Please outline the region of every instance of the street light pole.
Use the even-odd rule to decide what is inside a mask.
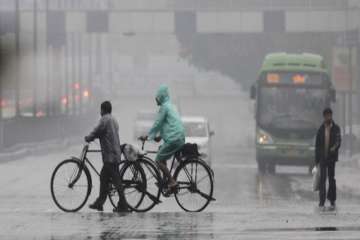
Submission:
[[[353,128],[352,130],[353,125],[352,121],[353,115],[352,103],[353,89],[352,68],[352,44],[350,44],[350,39],[351,35],[349,27],[349,1],[347,1],[346,12],[346,33],[345,38],[346,36],[346,42],[345,40],[348,50],[348,67],[349,85],[350,89],[349,94],[349,117],[348,121],[349,127],[349,152],[350,158],[352,155],[352,151],[353,143],[352,136]]]
[[[16,47],[15,48],[16,56],[15,85],[15,116],[20,116],[20,107],[19,103],[20,99],[20,68],[21,70],[20,65],[21,64],[20,57],[20,11],[19,0],[15,0],[15,15],[16,21],[15,19],[16,24],[15,35],[15,43]]]
[[[69,83],[69,46],[68,37],[66,33],[65,40],[64,51],[64,55],[65,75],[64,83],[65,101],[65,113],[67,117],[69,114],[69,102],[70,97],[69,92],[69,87],[71,87]]]
[[[37,81],[38,61],[37,57],[38,59],[37,38],[37,0],[34,0],[34,4],[33,6],[34,10],[33,23],[33,53],[34,57],[33,62],[33,105],[33,114],[34,118],[36,116],[37,108]]]
[[[49,67],[50,69],[49,58],[49,39],[46,39],[46,61],[45,65],[46,69],[45,90],[46,108],[46,116],[49,117],[50,115],[50,78],[50,72]],[[45,4],[46,4],[45,8],[46,14],[46,24],[49,24],[49,2],[50,1],[46,0]],[[49,36],[49,34],[46,35]],[[48,32],[48,27],[47,30]]]
[[[83,83],[83,77],[82,70],[83,72],[82,65],[82,56],[83,52],[82,47],[82,36],[80,32],[78,35],[77,33],[77,45],[78,49],[77,53],[78,57],[78,73],[79,79],[78,77],[79,91],[79,114],[81,115],[83,112],[83,88],[84,90]]]

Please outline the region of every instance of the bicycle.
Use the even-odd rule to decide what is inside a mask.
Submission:
[[[213,172],[209,166],[197,155],[187,156],[183,156],[181,150],[174,154],[171,163],[170,172],[179,185],[174,192],[175,199],[178,204],[184,211],[191,212],[199,212],[205,209],[211,201],[214,201],[213,194]],[[156,162],[145,155],[158,153],[155,151],[147,151],[143,154],[135,161],[125,163],[120,174],[121,176],[126,173],[127,169],[143,169],[146,176],[146,188],[145,195],[140,204],[136,205],[136,208],[131,209],[138,212],[145,212],[150,210],[157,204],[161,203],[160,196],[169,197],[168,192],[168,181],[161,175],[163,175],[156,165]],[[142,142],[142,149],[143,151],[146,140],[139,138]],[[186,202],[186,198],[191,201]],[[198,205],[193,207],[192,204]]]
[[[72,157],[61,162],[56,166],[52,174],[50,184],[52,198],[57,206],[62,210],[66,212],[77,212],[85,205],[91,193],[92,186],[92,180],[88,165],[95,172],[98,177],[100,177],[100,173],[96,169],[87,157],[87,153],[98,153],[102,150],[89,150],[89,145],[88,143],[84,145],[81,153],[80,158]],[[122,174],[122,183],[124,187],[124,194],[129,198],[129,194],[137,194],[136,198],[132,198],[132,202],[135,201],[134,205],[129,206],[129,208],[134,209],[140,205],[145,195],[143,189],[146,189],[146,175],[142,169],[133,169],[137,166],[132,166],[133,171],[129,173],[134,175],[126,175]],[[108,196],[111,203],[115,208],[117,205],[119,194],[114,185],[110,183]],[[129,160],[122,160],[119,166],[123,166]]]

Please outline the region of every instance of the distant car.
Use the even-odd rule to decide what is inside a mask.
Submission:
[[[152,111],[141,111],[137,113],[135,121],[134,134],[135,141],[138,137],[147,135],[154,122],[156,118],[157,113]]]
[[[181,118],[185,128],[186,140],[187,143],[194,143],[198,144],[199,152],[204,155],[204,160],[210,165],[211,165],[212,159],[212,144],[211,137],[215,134],[214,131],[210,131],[210,126],[208,121],[205,117],[185,116]]]

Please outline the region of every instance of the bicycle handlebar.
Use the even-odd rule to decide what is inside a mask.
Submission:
[[[90,152],[94,153],[101,152],[101,149],[89,149],[89,148],[91,144],[90,142],[86,142],[84,145],[83,149],[87,151],[85,152]]]
[[[141,149],[143,151],[144,151],[144,147],[146,142],[149,141],[148,137],[138,137],[137,140],[141,141],[142,144]],[[155,154],[159,151],[155,151],[147,150],[144,152],[151,154]]]
[[[148,141],[148,137],[145,137],[141,136],[136,139],[142,142]]]
[[[144,150],[145,142],[149,140],[148,139],[147,137],[138,137],[137,140],[141,141],[142,145],[141,150]]]

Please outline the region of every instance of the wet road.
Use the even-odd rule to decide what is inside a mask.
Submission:
[[[289,235],[293,239],[359,239],[360,233],[360,209],[358,205],[360,199],[353,187],[339,183],[339,208],[337,214],[318,214],[314,209],[316,202],[316,195],[311,190],[311,179],[304,169],[281,168],[277,175],[258,175],[252,151],[247,149],[231,148],[226,148],[216,154],[216,159],[221,156],[227,156],[213,164],[216,176],[215,191],[216,202],[211,203],[205,212],[192,214],[184,213],[176,204],[174,199],[164,199],[163,203],[155,207],[151,212],[141,214],[133,213],[124,215],[112,213],[110,205],[106,205],[105,213],[92,212],[85,207],[78,213],[71,214],[62,212],[56,208],[50,196],[49,185],[50,174],[49,169],[53,169],[62,153],[51,153],[46,156],[30,157],[14,162],[5,163],[0,165],[0,178],[2,185],[0,195],[0,239],[23,239],[30,235],[34,239],[289,239]],[[350,176],[355,180],[359,178],[352,169],[344,164],[339,169],[339,178]],[[89,202],[94,200],[98,191],[98,181],[93,174],[94,186]],[[80,147],[74,147],[68,152],[76,152]]]
[[[61,152],[52,152],[44,155],[30,156],[16,161],[0,163],[0,239],[360,239],[360,188],[357,183],[360,182],[359,170],[349,162],[343,161],[338,164],[337,171],[338,197],[338,210],[336,214],[319,214],[315,209],[317,202],[317,195],[311,191],[311,179],[306,168],[292,168],[286,167],[278,168],[276,175],[258,175],[256,166],[254,152],[245,135],[243,141],[231,139],[222,144],[215,144],[213,162],[213,168],[215,172],[215,197],[217,201],[211,203],[204,212],[192,214],[184,213],[172,198],[166,199],[150,212],[141,214],[133,213],[122,215],[112,213],[108,202],[103,213],[91,212],[86,206],[79,212],[74,214],[64,213],[57,209],[51,198],[49,182],[52,171],[61,160],[71,155],[78,156],[82,147],[78,145]],[[99,182],[93,173],[93,188],[88,203],[93,202],[97,195]],[[242,109],[231,113],[241,115],[242,111],[249,111],[246,105],[237,109]],[[93,156],[93,161],[98,169],[101,162],[98,156]],[[217,125],[222,127],[222,122],[218,118]]]

